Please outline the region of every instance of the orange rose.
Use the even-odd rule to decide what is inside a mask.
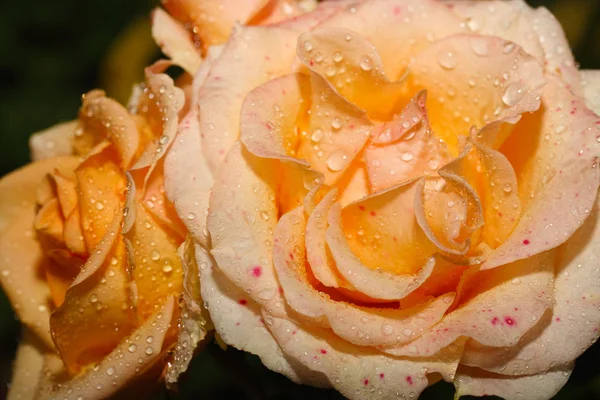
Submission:
[[[217,332],[227,344],[259,355],[266,366],[300,383],[335,388],[349,398],[410,398],[441,378],[456,384],[458,396],[492,394],[508,398],[549,399],[566,383],[575,359],[598,338],[600,294],[598,287],[597,249],[600,241],[596,200],[600,178],[597,157],[600,118],[585,105],[597,108],[598,74],[587,73],[583,83],[560,26],[546,9],[529,9],[524,2],[445,2],[430,0],[373,0],[357,2],[325,2],[307,15],[267,27],[237,26],[225,46],[210,46],[192,84],[190,109],[165,160],[165,188],[178,214],[199,245],[209,248],[215,261],[200,268],[201,293]]]
[[[186,231],[165,196],[163,185],[163,157],[176,132],[179,112],[185,103],[183,93],[167,75],[154,73],[148,70],[146,84],[140,87],[128,110],[99,91],[86,93],[77,121],[57,126],[32,137],[32,154],[35,162],[3,178],[0,185],[3,195],[0,204],[1,229],[0,244],[2,285],[25,328],[24,338],[18,353],[10,398],[105,398],[135,380],[157,378],[165,365],[167,350],[172,352],[166,378],[172,382],[186,367],[196,343],[203,338],[205,331],[193,291],[196,274],[189,275],[183,292],[186,269],[176,251],[185,239]],[[175,301],[182,296],[182,313]],[[180,256],[189,258],[183,245]]]

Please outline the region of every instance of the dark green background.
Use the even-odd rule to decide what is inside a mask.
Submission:
[[[73,119],[80,104],[80,95],[99,86],[119,100],[124,101],[131,85],[141,79],[141,66],[160,56],[159,50],[150,44],[147,14],[158,1],[144,0],[32,0],[28,1],[4,1],[0,6],[0,176],[28,162],[28,135],[58,122]],[[342,397],[332,391],[322,391],[295,385],[279,375],[266,370],[257,358],[232,349],[225,352],[212,344],[204,353],[195,359],[191,369],[182,382],[179,393],[160,393],[157,398],[173,398],[304,399],[337,399]],[[600,69],[600,0],[529,0],[530,5],[545,5],[554,11],[565,27],[577,59],[585,69]],[[596,344],[579,359],[571,380],[556,399],[600,399],[600,345]],[[0,380],[5,383],[10,380],[11,364],[19,337],[19,326],[4,295],[0,291]],[[452,399],[452,385],[442,383],[426,390],[422,399]],[[1,384],[0,398],[5,398],[6,384]]]

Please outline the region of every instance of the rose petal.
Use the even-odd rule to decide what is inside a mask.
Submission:
[[[213,176],[202,153],[201,142],[199,131],[198,110],[194,107],[181,123],[176,140],[165,158],[164,171],[164,181],[166,192],[181,219],[189,230],[200,243],[206,243],[207,238],[206,223],[206,215],[210,190],[214,181]]]
[[[374,299],[389,300],[397,300],[406,296],[415,289],[430,275],[436,262],[427,261],[436,248],[427,239],[415,221],[411,222],[405,218],[402,224],[392,223],[398,214],[411,215],[417,182],[410,182],[374,195],[341,210],[339,204],[334,204],[328,214],[329,225],[326,235],[328,247],[337,265],[337,269],[344,279],[353,286],[355,290]],[[380,250],[383,249],[393,249],[393,255]],[[352,232],[352,237],[345,236],[345,232]]]
[[[30,136],[29,143],[31,154],[32,161],[37,161],[49,158],[68,156],[72,155],[72,141],[77,125],[76,120],[55,125],[45,130],[35,133]]]
[[[306,317],[311,325],[330,328],[340,337],[352,343],[362,346],[396,345],[409,342],[427,330],[441,319],[452,302],[454,294],[450,293],[410,309],[365,307],[359,306],[343,301],[337,301],[313,288],[307,270],[304,240],[305,220],[302,207],[282,216],[274,232],[275,242],[273,258],[278,277],[283,289],[286,301],[293,310]]]
[[[94,257],[90,257],[81,272],[66,293],[64,301],[50,316],[50,325],[54,342],[66,367],[73,373],[90,363],[99,362],[135,327],[136,319],[132,309],[131,294],[129,288],[129,278],[126,271],[127,263],[126,251],[123,242],[105,239],[105,250],[99,247]],[[118,223],[113,228],[107,237],[117,236]]]
[[[499,38],[474,35],[456,35],[438,41],[419,54],[410,65],[410,84],[417,90],[427,89],[429,119],[433,130],[438,137],[446,142],[451,153],[456,154],[460,149],[458,140],[461,135],[466,136],[472,126],[482,127],[491,121],[502,119],[518,118],[520,114],[537,110],[540,106],[539,96],[541,87],[545,82],[542,68],[534,58],[515,45],[509,53],[506,49],[509,43]],[[481,75],[481,71],[485,71],[490,80]]]
[[[276,226],[278,212],[275,200],[276,193],[272,186],[276,161],[257,158],[243,148],[238,142],[229,151],[217,176],[210,198],[210,205],[207,225],[211,236],[212,244],[211,253],[215,259],[219,270],[230,280],[247,293],[250,298],[273,314],[283,315],[283,300],[278,290],[279,286],[272,263],[272,231]]]
[[[431,356],[462,336],[470,337],[489,346],[500,347],[514,346],[525,333],[541,318],[545,311],[553,305],[553,288],[554,254],[545,253],[504,266],[503,268],[469,274],[467,283],[463,285],[459,306],[429,331],[405,346],[383,349],[388,353],[396,355],[421,356]]]
[[[14,363],[11,382],[8,390],[7,400],[36,400],[37,385],[40,379],[44,363],[44,358],[43,354],[46,346],[27,329],[25,329],[17,350]]]
[[[336,184],[336,186],[340,192],[339,201],[342,207],[355,202],[365,197],[371,193],[366,163],[364,159],[364,151],[357,155]]]
[[[307,161],[307,165],[324,175],[324,184],[331,184],[337,180],[366,142],[371,126],[367,118],[359,111],[339,97],[326,85],[322,79],[314,74],[309,77],[298,73],[273,80],[249,93],[243,105],[241,118],[242,140],[251,152],[261,157],[278,158],[284,160],[293,157]],[[309,107],[307,121],[302,121],[297,125],[298,114],[306,114],[305,100]],[[310,99],[304,100],[303,91],[311,87]],[[295,127],[301,128],[306,134],[297,135]]]
[[[454,381],[456,389],[456,397],[471,395],[474,396],[498,396],[506,399],[523,398],[534,400],[545,400],[553,398],[566,383],[571,375],[573,365],[544,372],[536,375],[532,375],[516,377],[493,374],[475,368],[463,367],[459,367]]]
[[[335,15],[324,23],[322,27],[334,27],[347,29],[357,33],[373,44],[382,59],[386,75],[392,80],[397,80],[404,74],[412,57],[431,45],[434,40],[465,31],[464,22],[448,10],[446,6],[441,2],[433,0],[374,0],[375,1],[358,2]]]
[[[253,89],[270,80],[289,73],[295,56],[294,49],[297,33],[286,29],[270,27],[240,27],[235,30],[220,56],[215,62],[198,95],[198,103],[202,112],[200,123],[203,153],[212,172],[216,173],[226,153],[239,136],[240,112],[245,95]]]
[[[600,174],[596,159],[598,146],[597,136],[600,136],[600,118],[584,106],[582,100],[573,96],[568,90],[555,81],[551,81],[544,89],[543,100],[546,106],[542,111],[519,124],[513,135],[500,151],[505,154],[515,169],[518,178],[523,215],[510,237],[492,253],[482,269],[489,269],[554,248],[565,241],[583,224],[594,204],[600,182]],[[521,139],[523,130],[531,131],[539,133],[525,140]],[[535,164],[525,160],[536,160]]]
[[[75,133],[73,148],[77,154],[86,155],[99,143],[106,139],[110,140],[116,148],[119,156],[119,163],[122,168],[129,168],[140,146],[141,139],[134,121],[124,107],[114,100],[106,97],[104,91],[94,90],[85,95],[79,113],[79,125]]]
[[[393,112],[405,89],[402,81],[390,82],[383,69],[383,62],[375,47],[368,40],[352,31],[344,29],[327,27],[329,28],[318,28],[311,32],[307,32],[298,37],[297,53],[300,60],[310,69],[327,81],[330,86],[346,100],[360,109],[365,111],[372,117],[379,118],[387,116]]]
[[[591,344],[597,340],[600,334],[597,328],[600,321],[600,291],[598,287],[599,274],[597,270],[598,246],[600,234],[599,214],[597,207],[581,228],[575,232],[572,238],[559,248],[560,256],[557,261],[554,295],[555,305],[552,313],[538,323],[517,345],[507,349],[498,349],[476,346],[469,350],[465,355],[464,362],[494,372],[510,375],[532,374],[542,372],[556,366],[567,365],[581,355]]]
[[[194,32],[198,37],[203,47],[206,48],[211,45],[224,43],[227,40],[233,27],[236,22],[246,22],[256,13],[270,1],[266,0],[252,0],[241,3],[235,0],[207,0],[200,2],[192,0],[167,0],[162,2],[162,6],[166,8],[174,17],[186,24],[191,24]]]
[[[179,331],[177,335],[177,341],[172,350],[172,355],[167,367],[165,379],[168,387],[176,383],[182,373],[187,370],[194,354],[198,347],[205,338],[209,329],[213,329],[207,310],[203,305],[200,290],[200,268],[206,268],[211,260],[206,252],[199,246],[194,247],[192,240],[188,238],[185,243],[180,246],[178,252],[184,273],[183,280],[183,291],[180,303],[180,314],[178,323]]]
[[[184,27],[167,13],[159,8],[155,8],[152,14],[152,36],[164,54],[165,54],[172,60],[174,64],[181,66],[184,70],[193,75],[198,69],[202,63],[202,59],[199,49],[197,49],[195,44],[192,40],[191,35]]]
[[[534,10],[523,0],[504,1],[500,0],[490,0],[483,3],[470,1],[446,1],[451,10],[465,21],[468,28],[473,32],[479,35],[496,36],[519,45],[529,54],[533,56],[543,65],[545,57],[537,30],[537,23],[532,23]]]
[[[60,398],[75,399],[78,395],[91,400],[108,398],[122,388],[125,387],[162,359],[162,351],[166,334],[170,326],[175,308],[174,298],[168,297],[143,324],[122,341],[93,368],[89,368],[73,378],[53,387],[54,390],[48,393],[39,393],[38,396],[42,398]]]
[[[108,231],[110,224],[113,220],[115,215],[121,213],[126,191],[126,181],[118,162],[118,154],[114,147],[105,142],[96,147],[83,162],[79,165],[75,171],[77,182],[79,212],[81,216],[81,227],[87,248],[93,250],[104,237]]]
[[[70,171],[77,165],[78,160],[74,157],[48,159],[34,163],[3,177],[0,181],[0,190],[2,194],[0,202],[0,253],[2,257],[0,261],[0,282],[21,322],[30,328],[49,348],[53,348],[48,326],[49,314],[49,290],[41,274],[40,268],[43,256],[40,246],[32,230],[34,218],[34,208],[37,190],[44,177],[55,169]]]
[[[319,387],[329,387],[329,382],[320,374],[303,366],[295,360],[291,360],[283,353],[265,325],[263,318],[260,313],[261,307],[237,286],[230,281],[216,268],[209,264],[200,269],[202,290],[202,295],[207,305],[217,332],[226,343],[236,348],[259,356],[264,365],[268,368],[285,376],[297,383],[308,384]]]
[[[447,162],[448,156],[445,149],[436,137],[432,135],[425,107],[426,101],[426,92],[422,91],[417,94],[404,109],[401,114],[389,122],[382,125],[373,136],[372,143],[366,148],[365,155],[370,184],[373,191],[383,190],[400,183],[429,174],[435,173],[439,167]]]
[[[581,72],[581,78],[585,101],[586,105],[598,115],[600,115],[600,71],[596,70],[585,70]]]
[[[317,5],[317,0],[269,0],[264,7],[254,14],[248,22],[248,24],[266,25],[271,24],[284,23],[291,19],[294,19],[303,15],[316,9]]]
[[[265,314],[267,325],[286,355],[315,371],[323,373],[337,391],[350,399],[361,399],[365,398],[380,399],[415,396],[428,386],[427,374],[440,372],[446,380],[451,380],[458,365],[463,345],[461,341],[451,345],[437,358],[395,358],[370,349],[351,344],[339,338],[328,330],[300,325],[288,320],[271,317]]]

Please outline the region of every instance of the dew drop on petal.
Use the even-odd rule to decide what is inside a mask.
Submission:
[[[360,67],[365,71],[369,71],[373,68],[373,64],[371,58],[367,56],[363,56],[360,62]]]
[[[520,83],[515,82],[507,86],[502,97],[502,101],[508,106],[514,106],[523,98],[524,94],[523,88]]]
[[[348,155],[342,150],[337,150],[330,155],[326,162],[329,169],[333,171],[340,171],[345,168],[345,167],[349,161]]]
[[[446,69],[452,69],[456,67],[457,65],[457,60],[454,53],[450,51],[444,50],[438,54],[438,61],[441,66]]]

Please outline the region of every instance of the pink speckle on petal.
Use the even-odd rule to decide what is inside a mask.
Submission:
[[[510,326],[514,326],[516,323],[515,319],[511,318],[513,317],[505,317],[504,319],[505,323]]]
[[[380,373],[379,375],[380,379],[384,379],[385,375],[384,373]]]
[[[529,245],[530,243],[531,242],[527,239],[523,240],[523,242],[524,245]]]
[[[323,354],[327,354],[327,350],[325,349],[320,349],[320,353]]]
[[[252,275],[256,277],[260,277],[262,274],[262,270],[261,266],[256,266],[252,268]]]
[[[401,8],[398,6],[397,6],[393,8],[393,13],[395,16],[399,16],[401,13]]]
[[[495,317],[491,320],[491,324],[494,325],[496,325],[499,321],[500,320],[496,317]]]
[[[241,299],[237,302],[241,305],[245,305],[247,304],[247,300],[245,299]]]
[[[365,211],[365,206],[364,205],[360,205],[358,206],[361,211]]]
[[[369,379],[364,379],[363,384],[364,382],[364,384],[366,387],[369,383]]]
[[[560,322],[561,320],[561,318],[560,317],[556,317],[555,320],[556,322]]]
[[[375,215],[376,217],[376,212],[374,211],[372,211],[371,210],[370,215],[374,217]]]
[[[411,385],[413,385],[413,380],[411,376],[407,376],[406,379],[407,383]]]

